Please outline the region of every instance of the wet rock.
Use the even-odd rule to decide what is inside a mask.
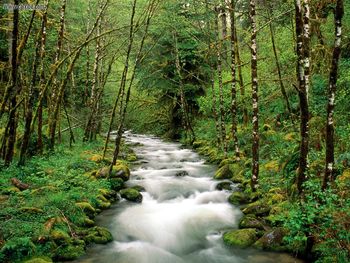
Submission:
[[[271,209],[270,206],[267,205],[260,201],[256,201],[256,202],[250,204],[245,208],[241,211],[245,214],[253,214],[257,216],[263,216],[268,215]]]
[[[124,188],[124,180],[120,178],[110,178],[109,180],[110,186],[111,184],[111,189],[115,191],[119,191]]]
[[[143,198],[142,194],[138,191],[136,189],[128,188],[129,189],[124,189],[120,191],[120,193],[121,197],[127,200],[132,202],[141,203]]]
[[[215,188],[218,190],[222,191],[223,190],[232,190],[232,188],[233,184],[231,182],[223,181],[225,182],[221,182],[217,184]]]
[[[254,228],[262,230],[264,230],[266,227],[261,220],[257,219],[258,218],[254,215],[251,214],[243,216],[239,223],[239,228],[243,229],[246,228]]]
[[[109,231],[109,230],[103,227],[100,227],[97,226],[93,227],[84,232],[85,236],[84,237],[85,242],[89,244],[89,243],[104,244],[111,242],[113,239],[112,235]]]
[[[244,204],[248,202],[249,200],[249,199],[244,193],[239,191],[237,191],[233,192],[229,197],[228,200],[231,204],[236,205]]]
[[[251,228],[246,228],[248,229],[243,229],[233,230],[225,233],[223,237],[223,240],[226,245],[232,246],[236,246],[241,248],[245,248],[250,246],[254,243],[255,243],[258,238],[257,236],[257,232],[255,229]]]
[[[120,178],[124,181],[125,181],[129,180],[130,176],[130,171],[128,167],[124,164],[123,163],[119,163],[115,165],[114,165],[112,170],[110,174],[109,175],[110,167],[108,166],[104,167],[100,169],[96,172],[96,178]]]
[[[180,171],[176,173],[175,176],[177,177],[181,177],[188,176],[189,175],[187,171]]]
[[[129,187],[136,190],[140,192],[145,192],[146,190],[143,186],[139,185],[135,185],[131,187]]]
[[[286,231],[282,228],[277,228],[267,232],[258,240],[253,244],[253,247],[260,249],[275,251],[286,251],[287,247],[283,245],[283,238],[286,234]]]

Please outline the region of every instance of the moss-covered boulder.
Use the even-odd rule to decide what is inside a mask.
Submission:
[[[70,241],[70,237],[68,233],[60,229],[55,229],[50,232],[50,239],[54,241],[55,241],[56,244],[67,243],[71,242]]]
[[[232,190],[233,184],[232,186],[232,182],[227,181],[223,181],[223,182],[218,183],[215,188],[220,191],[225,190]]]
[[[85,233],[84,239],[86,243],[90,243],[105,244],[112,241],[113,239],[113,237],[109,230],[103,227],[101,227],[95,226],[95,227],[88,229]]]
[[[114,201],[116,199],[117,195],[116,191],[114,190],[107,189],[105,188],[100,188],[102,189],[98,189],[98,192],[108,200],[110,200]]]
[[[231,158],[226,158],[228,159],[224,159],[220,162],[219,167],[220,168],[226,165],[232,164],[236,162],[236,160]]]
[[[229,179],[233,176],[233,172],[231,170],[229,165],[227,164],[223,166],[217,170],[214,176],[214,179],[220,180],[225,179]]]
[[[126,164],[121,162],[118,162],[117,164],[113,166],[111,173],[110,171],[110,167],[108,166],[104,167],[100,169],[95,173],[95,177],[98,178],[120,178],[124,181],[125,181],[129,180],[130,176],[130,171]]]
[[[53,262],[52,259],[47,257],[42,256],[40,257],[35,257],[28,260],[24,261],[24,263],[51,263]]]
[[[139,185],[135,185],[131,187],[129,187],[136,190],[140,192],[145,192],[146,190],[143,186]]]
[[[96,214],[96,209],[88,202],[80,202],[76,203],[76,206],[80,208],[89,218],[94,218],[94,217]]]
[[[85,243],[83,240],[75,239],[72,242],[58,246],[56,250],[55,251],[54,260],[57,261],[67,261],[76,259],[82,256],[85,252]]]
[[[266,228],[265,224],[261,221],[263,220],[258,219],[255,215],[250,214],[242,217],[239,223],[239,228],[243,229],[246,228],[254,228],[258,229],[263,230]]]
[[[232,246],[236,246],[242,248],[246,248],[250,246],[255,243],[258,238],[256,229],[250,228],[246,228],[248,229],[242,229],[234,230],[227,232],[223,235],[223,240],[226,245]]]
[[[245,180],[244,176],[243,175],[243,170],[239,171],[241,172],[235,173],[234,173],[232,177],[229,179],[234,183],[243,184]]]
[[[124,180],[120,178],[111,178],[108,180],[110,184],[112,190],[117,191],[119,191],[125,187],[124,182]]]
[[[239,205],[247,203],[249,200],[249,199],[244,193],[239,191],[235,191],[229,196],[228,200],[231,204],[235,205]]]
[[[143,198],[142,194],[138,191],[137,190],[132,188],[127,188],[129,189],[124,189],[120,191],[120,193],[121,197],[127,200],[132,202],[141,203]]]
[[[253,214],[257,216],[263,216],[268,215],[271,209],[271,207],[265,203],[261,201],[257,201],[255,202],[250,204],[245,208],[241,211],[245,214]]]
[[[283,237],[286,235],[287,231],[282,228],[277,228],[267,232],[258,240],[252,246],[258,249],[261,249],[273,251],[287,251],[287,247],[283,244]]]

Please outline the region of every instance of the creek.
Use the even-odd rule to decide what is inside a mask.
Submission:
[[[136,135],[126,131],[125,136],[126,142],[132,145],[133,149],[138,157],[138,161],[132,166],[131,179],[127,182],[128,186],[141,185],[146,191],[142,192],[143,200],[141,204],[137,204],[122,200],[97,217],[97,224],[108,228],[113,235],[114,241],[106,245],[95,245],[89,248],[86,255],[82,258],[73,262],[96,263],[237,263],[268,263],[277,262],[290,263],[299,261],[286,254],[265,252],[249,249],[227,248],[222,241],[222,235],[225,230],[236,228],[242,215],[240,209],[231,205],[227,201],[229,191],[219,191],[215,188],[218,182],[212,179],[216,166],[209,164],[192,150],[184,148],[179,143],[166,142],[153,136]]]

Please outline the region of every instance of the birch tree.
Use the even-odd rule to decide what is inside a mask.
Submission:
[[[338,64],[340,56],[341,51],[342,29],[342,20],[344,13],[344,7],[343,0],[337,0],[336,5],[334,12],[335,38],[331,66],[329,75],[328,98],[327,112],[326,133],[326,163],[325,172],[322,185],[322,189],[326,189],[328,182],[334,180],[334,114],[336,91],[337,86],[338,68]]]
[[[256,191],[258,186],[259,166],[259,118],[258,95],[258,80],[257,57],[257,42],[256,35],[257,37],[256,20],[256,5],[255,0],[250,0],[250,9],[251,31],[251,72],[252,94],[252,99],[253,103],[252,107],[253,111],[253,117],[252,121],[253,131],[252,159],[252,168],[251,187],[252,191]]]

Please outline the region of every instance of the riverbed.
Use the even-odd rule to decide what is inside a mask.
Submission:
[[[287,254],[264,252],[251,249],[240,249],[226,247],[222,241],[222,233],[228,229],[236,228],[242,215],[240,209],[226,202],[230,192],[216,190],[217,181],[213,180],[212,177],[217,167],[206,163],[204,159],[192,150],[182,147],[179,143],[167,142],[153,136],[136,135],[126,131],[125,136],[126,142],[132,145],[138,159],[132,167],[131,178],[126,185],[130,186],[139,185],[146,190],[142,192],[143,198],[141,205],[122,200],[97,217],[97,224],[108,228],[113,235],[114,241],[106,245],[95,245],[89,248],[86,255],[82,258],[73,262],[96,263],[256,263],[282,263],[301,262]]]

